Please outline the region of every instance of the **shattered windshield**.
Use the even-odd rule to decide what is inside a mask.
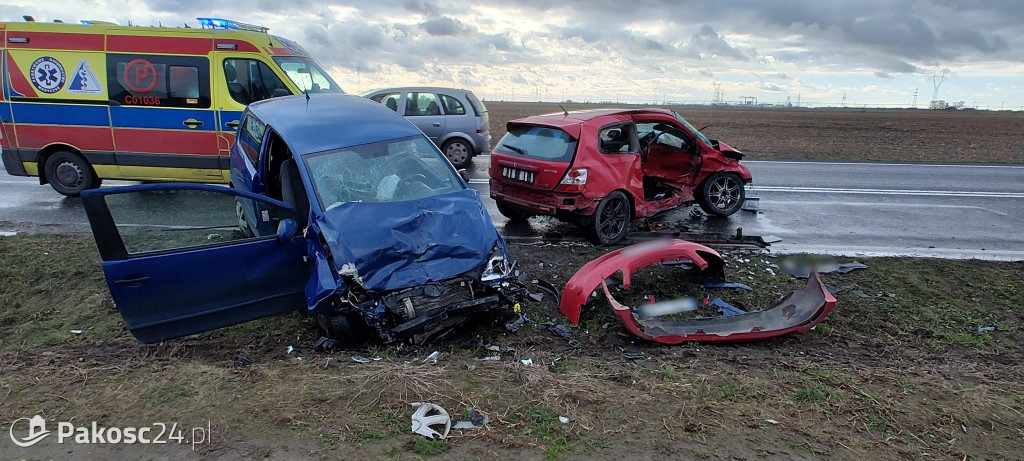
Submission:
[[[344,93],[341,89],[312,58],[295,56],[276,56],[273,59],[281,68],[295,85],[303,92],[320,93]]]
[[[677,113],[673,112],[674,117],[689,130],[702,141],[706,145],[710,146],[711,144],[710,140],[702,134],[695,128],[691,125]]]
[[[337,205],[348,202],[383,203],[425,198],[463,189],[463,185],[458,179],[454,170],[448,162],[425,137],[416,136],[368,144],[303,156],[322,210],[326,211]]]

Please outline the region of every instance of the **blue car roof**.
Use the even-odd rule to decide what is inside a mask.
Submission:
[[[267,99],[249,105],[249,111],[271,127],[277,134],[281,136],[296,155],[301,155],[381,141],[401,138],[423,134],[414,125],[392,110],[369,99],[351,95],[314,93],[309,95],[297,95]]]

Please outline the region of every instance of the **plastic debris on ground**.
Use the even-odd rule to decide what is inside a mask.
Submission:
[[[332,350],[337,347],[337,341],[326,337],[321,336],[314,344],[313,349],[315,351],[328,351]]]
[[[560,292],[554,285],[549,282],[542,280],[533,280],[533,284],[539,289],[545,292],[551,296],[554,300],[555,304],[559,303],[560,296]],[[541,299],[536,300],[541,302]]]
[[[753,291],[752,287],[742,283],[730,281],[700,279],[695,282],[706,289],[738,289],[748,291]]]
[[[370,358],[358,355],[354,355],[356,356],[352,356],[352,360],[357,363],[364,364],[382,360],[382,357],[377,356]]]
[[[286,354],[290,354],[294,351],[294,347],[292,346],[287,346],[286,350]]]
[[[645,358],[645,354],[641,352],[629,352],[624,354],[624,358],[631,360],[634,360],[641,359]]]
[[[647,304],[625,305],[614,299],[609,281],[618,273],[647,274],[644,268],[672,261],[690,261],[700,273],[699,279],[712,282],[707,285],[742,289],[743,284],[729,284],[725,274],[725,257],[706,246],[678,239],[644,242],[613,251],[592,260],[579,269],[566,284],[559,309],[574,324],[578,324],[582,307],[602,293],[611,306],[613,314],[629,332],[641,339],[670,344],[692,341],[705,342],[736,342],[754,340],[808,331],[823,320],[837,302],[812,269],[808,274],[808,281],[803,288],[789,293],[769,309],[747,309],[743,305],[734,306],[716,298],[714,304],[721,316],[672,317],[672,315],[696,310],[693,298],[680,298],[654,303],[654,295],[649,295]],[[845,272],[868,267],[858,263],[841,264],[830,269]],[[728,258],[742,264],[759,261],[768,266],[766,261],[733,254]],[[748,272],[741,269],[736,273],[745,273],[751,279],[762,271]],[[814,265],[804,264],[808,269]]]
[[[490,421],[489,417],[477,411],[472,407],[467,407],[468,420],[461,420],[452,425],[452,429],[460,429],[465,430],[478,428],[487,425]]]
[[[429,403],[417,402],[411,404],[415,410],[411,417],[411,431],[416,434],[432,439],[444,439],[448,434],[451,428],[451,419],[446,410],[435,404]]]
[[[83,334],[83,330],[77,329],[72,329],[74,330],[69,330],[70,333],[77,334]]]
[[[724,301],[720,298],[715,298],[707,304],[711,306],[716,307],[717,311],[724,316],[728,316],[744,314],[747,312],[729,304]]]
[[[560,324],[556,324],[552,322],[547,322],[538,326],[541,328],[545,328],[555,335],[560,337],[564,339],[572,339],[572,334],[569,329],[565,326]]]
[[[987,332],[995,331],[999,330],[999,323],[993,323],[989,325],[979,326],[975,327],[973,331],[976,334],[981,334]]]
[[[561,422],[559,423],[566,424],[571,420],[567,417],[563,416],[559,416],[559,420]]]
[[[839,264],[832,263],[812,265],[805,262],[788,260],[783,262],[783,270],[792,277],[800,279],[805,279],[809,277],[812,271],[820,274],[827,273],[848,273],[854,270],[868,269],[867,265],[858,262],[854,262]]]
[[[423,360],[424,365],[425,364],[436,364],[438,360],[439,355],[439,351],[434,351]]]
[[[527,366],[534,366],[534,364],[532,360],[532,358],[525,358],[527,359],[522,359],[519,361],[523,364]]]
[[[530,321],[527,316],[521,312],[518,312],[514,320],[508,322],[504,325],[507,330],[511,332],[517,332],[525,324]]]

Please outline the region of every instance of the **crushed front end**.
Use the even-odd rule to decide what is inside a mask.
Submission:
[[[418,344],[440,339],[479,315],[512,306],[524,291],[515,263],[510,260],[505,246],[474,191],[466,190],[434,197],[429,200],[368,205],[355,203],[336,207],[316,219],[306,235],[315,270],[306,291],[309,313],[318,317],[322,326],[333,339],[348,341],[369,329],[385,343],[407,340]]]

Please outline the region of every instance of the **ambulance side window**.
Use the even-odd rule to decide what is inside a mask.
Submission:
[[[223,65],[227,90],[233,100],[244,105],[272,97],[276,89],[281,89],[290,92],[282,81],[266,63],[252,59],[224,59]]]
[[[210,108],[210,72],[208,59],[201,57],[123,54],[108,53],[107,58],[108,94],[111,101],[124,106]]]

